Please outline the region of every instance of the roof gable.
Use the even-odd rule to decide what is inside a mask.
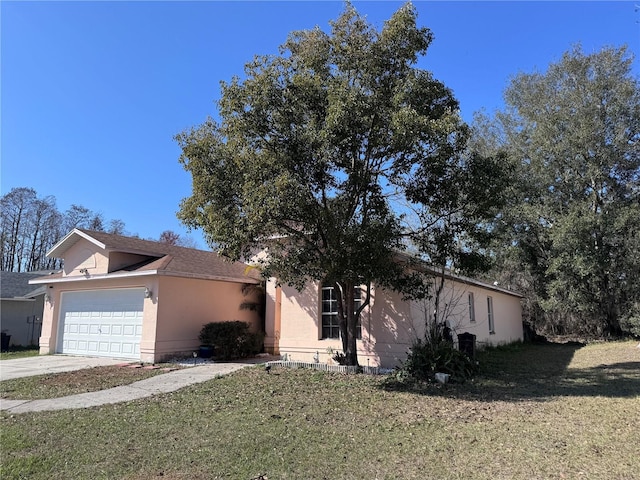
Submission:
[[[133,261],[129,264],[122,263],[115,269],[110,269],[108,274],[141,273],[155,272],[159,274],[228,280],[233,281],[246,281],[254,283],[260,279],[260,273],[241,262],[233,262],[223,258],[214,252],[182,247],[159,242],[83,229],[74,229],[52,248],[48,253],[49,257],[63,258],[68,251],[81,240],[86,240],[105,252],[105,255],[116,254],[130,254]]]

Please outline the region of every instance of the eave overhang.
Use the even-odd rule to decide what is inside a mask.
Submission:
[[[213,275],[203,275],[178,272],[169,272],[154,270],[134,272],[115,272],[107,274],[101,274],[81,276],[79,275],[53,278],[49,277],[41,277],[29,281],[30,284],[61,284],[83,282],[105,280],[135,278],[139,277],[160,276],[205,280],[214,281],[219,281],[246,284],[244,283],[259,284],[260,281],[250,277],[244,278],[229,277]]]

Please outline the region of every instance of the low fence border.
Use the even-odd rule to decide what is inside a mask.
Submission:
[[[335,373],[362,373],[372,375],[379,375],[389,373],[389,369],[384,369],[379,367],[365,366],[329,365],[331,364],[322,363],[293,361],[268,361],[265,365],[272,368],[275,367],[291,368],[295,369],[297,368],[310,369]]]

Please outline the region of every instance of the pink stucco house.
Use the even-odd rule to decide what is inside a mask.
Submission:
[[[269,353],[285,355],[292,361],[330,363],[333,352],[342,350],[336,318],[336,307],[332,288],[317,283],[309,284],[301,293],[288,286],[278,286],[274,278],[266,284],[267,299],[265,347]],[[440,296],[439,322],[446,320],[456,341],[458,334],[467,332],[475,335],[478,346],[503,344],[523,340],[521,295],[500,287],[446,272],[443,277],[444,287]],[[423,301],[404,301],[399,293],[373,287],[370,303],[362,312],[358,348],[358,357],[360,365],[393,368],[405,358],[414,340],[424,336],[427,322],[432,322],[435,306],[433,300]],[[441,277],[435,277],[434,282],[439,281]],[[433,270],[432,275],[440,275]]]
[[[46,287],[40,346],[40,354],[60,353],[76,355],[100,356],[156,362],[179,353],[190,353],[199,347],[198,335],[204,323],[219,321],[238,320],[250,323],[254,330],[262,330],[261,320],[256,312],[241,306],[258,300],[254,289],[246,289],[247,285],[260,284],[259,275],[245,264],[225,261],[215,253],[94,231],[74,229],[54,246],[47,255],[65,260],[62,272],[30,281]]]
[[[198,335],[204,323],[231,320],[248,321],[254,331],[265,330],[265,352],[304,362],[331,362],[332,351],[341,351],[336,315],[335,296],[331,288],[312,282],[301,292],[270,279],[265,282],[266,301],[264,319],[254,310],[242,307],[260,301],[259,289],[246,287],[263,284],[258,271],[244,263],[225,261],[215,253],[76,228],[54,246],[48,255],[65,260],[62,272],[30,281],[46,288],[40,345],[40,354],[60,353],[76,355],[101,356],[155,362],[182,353],[190,353],[199,347]],[[440,303],[439,320],[445,319],[454,333],[468,332],[476,335],[479,345],[507,343],[523,339],[521,296],[503,288],[446,272]],[[362,313],[358,355],[361,365],[392,367],[404,359],[413,341],[424,335],[426,323],[434,310],[433,301],[404,301],[398,293],[374,287],[370,303]]]

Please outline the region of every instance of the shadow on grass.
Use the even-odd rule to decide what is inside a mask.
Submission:
[[[640,362],[621,362],[586,368],[571,368],[570,364],[576,351],[585,345],[577,343],[559,344],[548,343],[546,344],[523,344],[487,350],[479,354],[480,372],[473,381],[462,384],[437,387],[433,385],[399,382],[390,377],[385,383],[383,389],[483,401],[543,401],[562,396],[599,396],[613,398],[629,398],[640,396]]]

